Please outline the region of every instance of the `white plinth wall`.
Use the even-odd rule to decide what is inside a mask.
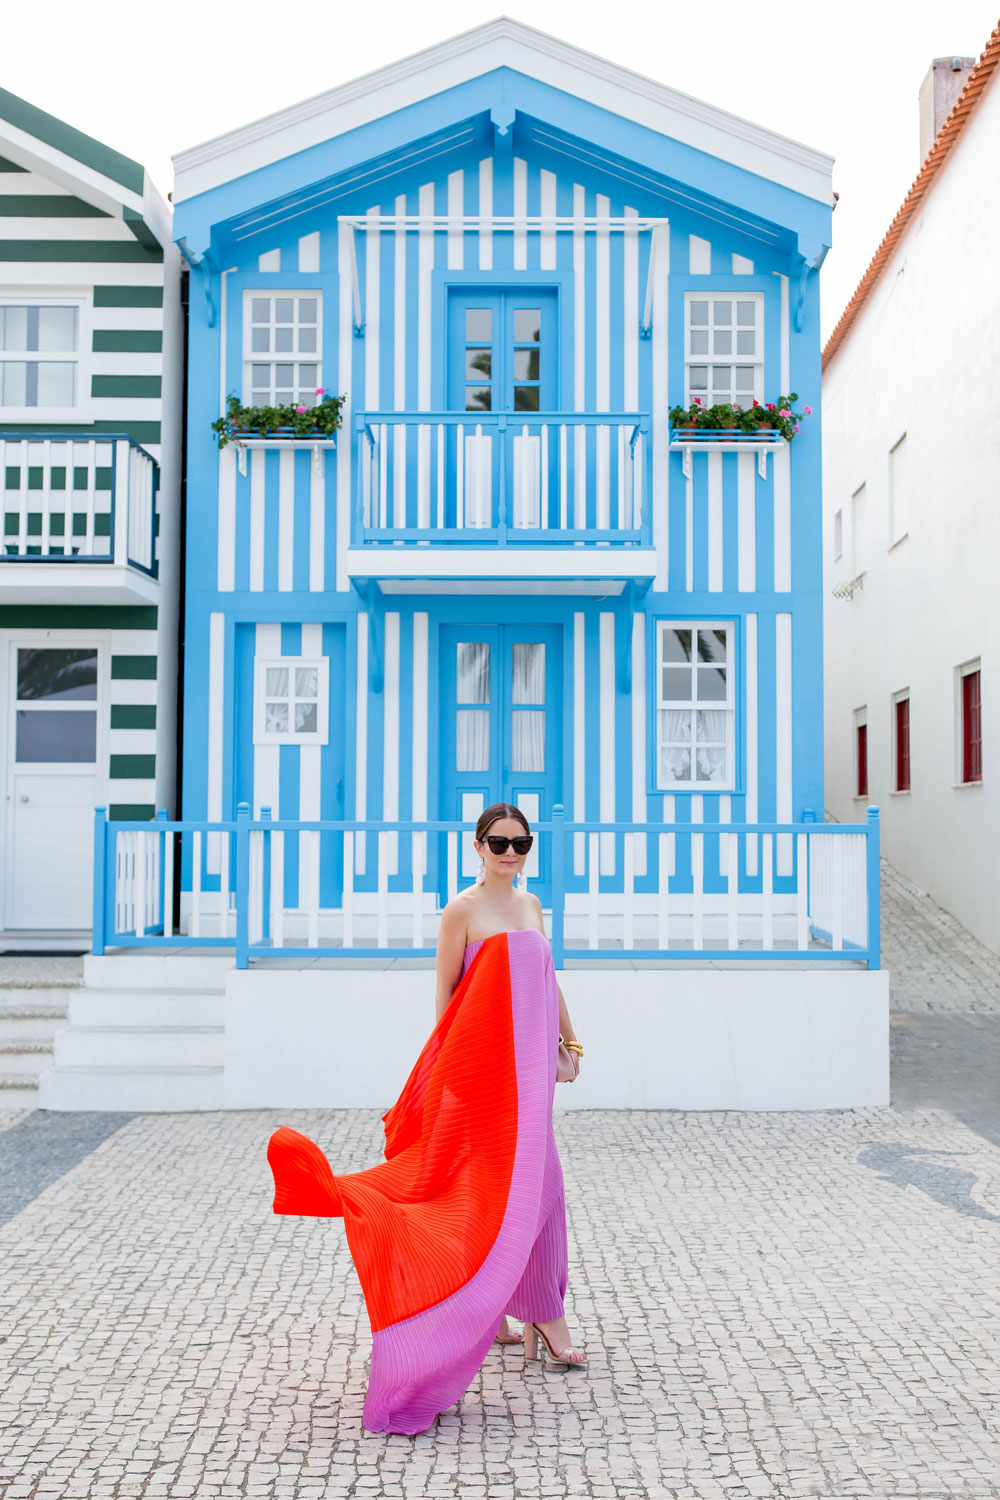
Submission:
[[[151,1110],[346,1108],[385,1109],[394,1101],[431,1028],[435,979],[431,970],[258,967],[238,972],[227,957],[123,955],[87,960],[86,985],[71,998],[69,1024],[58,1040],[53,1069],[40,1080],[41,1108]],[[889,1104],[889,982],[885,970],[800,968],[662,968],[643,970],[607,966],[572,970],[559,976],[587,1056],[578,1082],[556,1088],[557,1107],[580,1109],[682,1109],[817,1110]]]

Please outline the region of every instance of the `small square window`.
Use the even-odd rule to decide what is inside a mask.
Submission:
[[[306,661],[301,658],[284,658],[277,660],[257,660],[255,664],[254,744],[327,744],[329,735],[328,710],[329,667],[327,659]]]
[[[317,294],[264,296],[246,293],[244,303],[244,399],[256,405],[300,403],[311,407],[317,403],[317,389],[321,384],[321,299]],[[276,356],[273,361],[261,362],[260,355]]]

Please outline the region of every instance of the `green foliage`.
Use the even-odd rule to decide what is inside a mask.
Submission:
[[[251,407],[243,406],[236,394],[230,394],[227,400],[226,415],[211,423],[211,430],[216,435],[220,449],[239,437],[265,437],[285,436],[298,438],[331,437],[341,426],[340,412],[346,396],[333,397],[320,390],[322,400],[314,406],[304,408],[301,404]]]
[[[748,408],[735,404],[717,404],[706,408],[697,398],[690,407],[674,406],[669,410],[669,419],[674,430],[694,429],[698,431],[734,431],[750,435],[763,431],[776,431],[784,439],[791,441],[798,431],[801,417],[812,414],[812,408],[806,405],[801,412],[795,411],[794,404],[799,399],[797,393],[779,397],[777,402],[760,404],[755,401]]]

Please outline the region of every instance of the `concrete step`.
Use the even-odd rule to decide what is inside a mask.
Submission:
[[[69,1000],[69,1020],[74,1027],[140,1027],[161,1026],[184,1027],[221,1026],[224,1022],[224,990],[159,989],[141,990],[124,988],[100,989],[87,987],[73,991]]]
[[[58,1005],[10,1004],[0,1001],[0,1045],[7,1041],[25,1037],[44,1038],[49,1046],[57,1031],[67,1024],[67,1004]]]
[[[17,1110],[27,1108],[32,1109],[38,1106],[38,1091],[37,1080],[27,1075],[20,1074],[0,1073],[0,1112]]]
[[[83,961],[84,972],[83,987],[89,990],[133,990],[144,991],[163,989],[189,990],[212,990],[224,988],[226,973],[234,967],[234,955],[230,950],[198,949],[170,950],[126,950],[102,956],[87,955]]]
[[[41,1072],[50,1066],[52,1061],[52,1045],[50,1040],[45,1038],[20,1037],[16,1039],[0,1039],[0,1073],[9,1076],[22,1076],[34,1083]]]
[[[38,1107],[58,1111],[82,1111],[177,1112],[220,1110],[223,1106],[223,1069],[219,1067],[166,1068],[78,1067],[74,1068],[53,1068],[40,1077],[37,1098]]]
[[[191,1067],[222,1067],[224,1060],[225,1028],[221,1026],[186,1027],[182,1026],[79,1026],[72,1024],[55,1037],[52,1058],[56,1070],[96,1067],[107,1068],[129,1068],[181,1069]]]

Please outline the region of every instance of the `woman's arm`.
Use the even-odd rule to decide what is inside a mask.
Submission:
[[[438,937],[436,967],[437,976],[436,997],[436,1022],[440,1020],[445,1011],[460,980],[465,951],[467,932],[467,916],[457,901],[447,903],[442,915]]]

